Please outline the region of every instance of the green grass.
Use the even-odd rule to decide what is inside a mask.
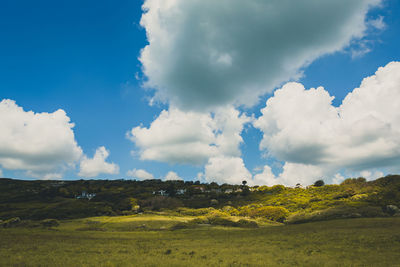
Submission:
[[[195,217],[183,216],[176,216],[156,214],[145,214],[147,215],[127,216],[118,216],[112,217],[106,216],[72,220],[64,221],[58,229],[62,231],[68,230],[87,231],[119,231],[123,232],[128,231],[151,230],[156,231],[167,230],[179,222],[187,222],[193,219]]]
[[[63,221],[60,226],[50,229],[21,227],[4,229],[0,229],[0,266],[261,266],[400,266],[400,218],[366,218],[329,221],[271,227],[265,226],[255,229],[212,227],[202,227],[172,231],[166,229],[175,223],[188,221],[193,217],[149,215],[141,216],[113,217],[100,217],[76,220]],[[136,228],[144,224],[148,226],[144,228]]]

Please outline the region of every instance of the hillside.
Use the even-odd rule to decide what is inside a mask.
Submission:
[[[183,215],[198,215],[217,214],[221,216],[236,216],[250,218],[262,218],[273,221],[292,223],[328,219],[354,217],[384,217],[398,214],[396,208],[389,205],[400,206],[400,175],[391,175],[376,180],[367,182],[364,178],[347,179],[339,185],[331,185],[290,188],[279,185],[273,186],[249,187],[245,185],[219,185],[215,183],[206,184],[178,181],[147,180],[143,181],[121,180],[89,180],[67,181],[27,181],[8,179],[0,179],[0,220],[4,221],[11,218],[18,217],[23,220],[66,219],[100,216],[133,215],[132,214],[161,211]]]

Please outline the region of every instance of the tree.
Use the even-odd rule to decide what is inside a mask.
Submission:
[[[317,180],[314,184],[314,186],[319,187],[326,185],[325,184],[323,180]]]
[[[166,189],[167,194],[172,197],[176,195],[177,190],[176,189],[175,183],[173,181],[169,181],[169,183]]]
[[[245,180],[242,181],[242,187],[241,185],[242,189],[242,194],[240,195],[246,196],[250,194],[250,192],[249,187],[245,184],[247,184],[247,181]]]

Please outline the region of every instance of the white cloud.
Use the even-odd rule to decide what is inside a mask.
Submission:
[[[64,111],[60,109],[52,113],[36,113],[32,111],[25,111],[12,100],[5,99],[0,102],[0,166],[5,169],[26,171],[27,175],[41,179],[51,177],[60,178],[63,171],[74,166],[77,161],[81,158],[82,152],[81,148],[77,144],[73,130],[74,125]]]
[[[354,59],[359,58],[372,51],[371,47],[372,42],[367,40],[361,40],[356,46],[352,47],[350,51],[352,59]]]
[[[204,172],[203,174],[203,172],[199,172],[198,174],[197,172],[196,179],[196,180],[201,182],[205,182]]]
[[[384,18],[383,16],[379,16],[378,18],[371,20],[368,21],[368,22],[370,25],[378,30],[384,30],[386,27],[386,23],[384,22]]]
[[[175,181],[184,180],[175,172],[171,171],[166,174],[168,175],[166,175],[164,180],[167,181]]]
[[[93,158],[88,158],[84,156],[80,163],[80,172],[77,174],[82,177],[87,177],[89,178],[98,176],[100,174],[111,174],[111,175],[119,173],[119,166],[113,163],[107,163],[106,160],[110,154],[103,145],[97,149]]]
[[[253,124],[263,132],[263,138],[260,147],[271,157],[275,157],[290,164],[308,165],[317,170],[324,169],[323,174],[333,177],[336,171],[342,168],[349,173],[353,173],[380,168],[395,168],[400,160],[400,62],[391,62],[387,66],[379,68],[375,75],[365,78],[360,86],[347,95],[340,107],[334,107],[331,103],[333,99],[325,89],[321,87],[307,90],[299,83],[288,83],[280,89],[267,101],[266,106],[262,111],[262,116]],[[366,175],[374,178],[383,174],[375,171],[375,175]],[[288,181],[292,179],[281,176],[280,181]],[[319,175],[318,171],[312,172]]]
[[[308,185],[313,183],[317,180],[325,178],[326,172],[323,168],[317,166],[311,165],[291,163],[285,163],[282,173],[277,176],[273,174],[271,169],[269,166],[265,166],[263,172],[255,175],[254,178],[253,183],[257,185],[266,185],[270,186],[278,184],[281,184],[289,186],[293,186],[299,183],[303,185]]]
[[[149,180],[154,179],[154,176],[150,173],[145,170],[141,169],[134,169],[127,172],[127,174],[128,176],[139,179],[140,180]]]
[[[3,179],[4,174],[3,176],[3,172],[0,168],[0,177],[2,177]]]
[[[345,177],[344,176],[340,174],[336,174],[332,180],[332,183],[335,184],[339,184],[345,180]]]
[[[207,182],[216,182],[221,184],[226,183],[237,184],[241,184],[243,180],[251,181],[252,177],[250,173],[245,166],[243,160],[239,157],[231,157],[222,156],[210,158],[206,166],[205,165],[205,170],[204,177]]]
[[[184,112],[178,109],[172,107],[168,110],[162,111],[158,118],[152,122],[149,128],[139,126],[132,129],[128,135],[129,139],[134,142],[139,149],[139,155],[142,160],[154,160],[163,162],[185,164],[192,164],[197,165],[205,163],[209,158],[221,155],[240,156],[239,144],[243,141],[241,134],[245,123],[250,122],[251,119],[242,114],[233,108],[227,108],[219,109],[214,113]]]
[[[147,81],[144,86],[156,89],[156,98],[164,101],[168,100],[175,105],[185,109],[193,109],[204,110],[208,108],[228,104],[240,104],[251,105],[255,103],[260,95],[270,92],[281,83],[301,76],[301,69],[320,56],[342,50],[364,37],[368,27],[380,28],[383,22],[379,20],[367,22],[366,15],[371,8],[378,6],[382,0],[319,0],[282,0],[278,1],[240,0],[146,0],[143,5],[144,12],[140,24],[146,29],[148,44],[142,51],[140,58]]]
[[[369,171],[368,170],[360,172],[360,176],[366,178],[368,180],[374,180],[376,179],[384,176],[384,173],[380,171]]]
[[[60,173],[48,173],[41,177],[36,177],[39,178],[40,178],[44,180],[57,180],[62,179],[62,174]],[[31,176],[35,177],[34,175]]]

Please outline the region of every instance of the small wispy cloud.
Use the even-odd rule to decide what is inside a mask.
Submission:
[[[384,23],[384,18],[383,16],[379,16],[378,18],[371,20],[368,21],[368,24],[374,28],[378,30],[384,30],[387,26],[385,22]]]

